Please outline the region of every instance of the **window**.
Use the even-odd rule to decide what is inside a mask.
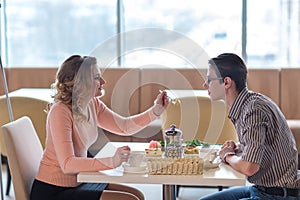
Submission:
[[[192,41],[198,44],[199,48],[201,48],[206,52],[207,56],[215,56],[225,51],[235,52],[237,53],[241,52],[241,20],[242,8],[241,1],[232,0],[222,1],[218,1],[194,0],[153,0],[148,4],[138,0],[124,0],[124,5],[125,31],[148,27],[153,27],[170,30],[183,35],[182,39],[175,41],[173,45],[178,48],[191,48],[188,43]],[[163,64],[167,66],[180,67],[192,67],[188,60],[183,61],[181,57],[175,52],[169,52],[150,50],[145,50],[141,49],[140,51],[133,53],[125,60],[125,64],[139,66],[146,65],[154,61],[160,65]],[[172,42],[166,37],[162,37],[160,43],[162,44]],[[143,36],[137,39],[144,40]],[[144,59],[136,59],[141,57]],[[206,58],[205,63],[208,63]]]
[[[5,6],[2,6],[1,37],[3,42],[1,42],[2,55],[5,55],[6,65],[13,67],[54,67],[59,65],[64,59],[72,54],[93,55],[106,54],[115,59],[107,61],[109,66],[130,67],[196,67],[193,56],[185,56],[195,52],[193,48],[202,49],[209,58],[224,52],[233,52],[241,55],[245,51],[245,58],[249,67],[271,68],[278,67],[294,67],[299,65],[300,61],[299,55],[300,51],[300,4],[298,0],[247,0],[240,1],[232,0],[223,1],[219,0],[208,1],[202,0],[151,0],[147,1],[133,0],[88,0],[84,1],[76,0],[54,0],[50,1],[42,0],[3,0]],[[162,31],[162,36],[154,37],[157,30]],[[154,46],[148,45],[153,37]],[[118,32],[125,33],[116,37]],[[247,20],[242,20],[245,15]],[[244,33],[242,27],[246,27]],[[110,45],[106,49],[104,45]]]
[[[299,65],[299,49],[300,45],[299,12],[299,1],[295,0],[268,0],[262,1],[256,0],[248,1],[248,12],[247,35],[247,50],[248,64],[253,67],[291,67]]]
[[[20,67],[49,66],[49,67],[58,66],[64,59],[72,54],[82,54],[87,55],[95,48],[97,44],[116,34],[115,28],[116,24],[116,2],[109,0],[87,0],[83,1],[77,0],[53,0],[49,1],[43,0],[10,0],[6,2],[7,30],[7,44],[8,66]]]

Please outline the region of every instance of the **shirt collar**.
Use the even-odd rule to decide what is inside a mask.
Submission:
[[[248,93],[249,95],[249,90],[245,87],[238,95],[232,106],[229,111],[228,117],[234,122],[238,117],[240,113],[243,103],[246,101],[247,97]]]

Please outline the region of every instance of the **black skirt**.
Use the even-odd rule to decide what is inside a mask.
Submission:
[[[109,184],[105,183],[84,183],[76,187],[65,187],[57,186],[43,182],[38,180],[34,180],[30,196],[30,200],[83,200],[81,199],[90,200],[99,200],[103,191],[107,186]]]

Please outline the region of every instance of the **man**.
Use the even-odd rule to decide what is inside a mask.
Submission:
[[[210,199],[217,200],[222,199],[226,200],[237,199],[290,199],[288,200],[300,199],[300,174],[297,170],[298,154],[296,147],[295,140],[288,126],[284,116],[276,104],[269,98],[261,94],[247,90],[247,69],[243,60],[237,55],[230,53],[225,53],[209,60],[209,68],[207,74],[207,79],[204,85],[208,92],[212,100],[224,99],[230,109],[228,116],[235,126],[239,139],[238,145],[232,141],[228,141],[224,143],[220,151],[220,157],[222,161],[241,173],[247,176],[248,181],[254,185],[251,186],[235,187],[213,194],[201,198],[201,200],[206,200]]]

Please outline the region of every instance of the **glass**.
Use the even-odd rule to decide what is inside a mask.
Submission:
[[[176,158],[181,158],[182,156],[182,142],[183,140],[182,131],[176,128],[176,127],[173,123],[170,127],[170,129],[167,129],[164,134],[165,140],[165,157]]]
[[[210,84],[211,81],[218,80],[223,80],[223,78],[221,77],[216,77],[214,78],[208,77],[206,81],[208,85],[209,84]]]
[[[93,51],[96,46],[116,34],[116,1],[104,0],[99,1],[91,0],[82,1],[76,0],[66,0],[62,1],[58,0],[47,1],[43,0],[10,0],[6,2],[8,50],[8,65],[15,67],[52,67],[59,66],[63,60],[73,54],[88,55]]]
[[[247,49],[246,47],[247,55],[247,64],[253,66],[259,66],[274,65],[278,62],[280,58],[279,51],[281,49],[280,44],[280,35],[282,35],[280,28],[280,23],[282,23],[280,19],[280,15],[279,0],[270,0],[262,1],[256,0],[252,0],[247,2],[249,18],[248,16],[247,21]]]
[[[97,45],[101,44],[116,35],[117,19],[117,1],[105,0],[100,1],[94,0],[88,0],[84,2],[77,0],[67,0],[63,1],[55,0],[50,1],[40,0],[5,0],[6,28],[1,24],[1,41],[8,39],[1,43],[3,49],[1,53],[8,53],[1,57],[10,67],[51,67],[60,65],[62,61],[72,54],[89,55]],[[131,0],[123,0],[123,8],[120,19],[121,26],[123,31],[129,31],[141,28],[160,28],[170,30],[184,35],[192,40],[205,50],[211,58],[225,52],[232,52],[241,55],[242,21],[242,1],[230,0],[225,1],[221,0],[212,1],[198,0],[153,0],[149,1]],[[247,2],[247,34],[246,42],[247,64],[249,68],[297,67],[300,62],[300,31],[299,26],[300,0],[252,0]],[[141,48],[121,56],[124,61],[123,67],[148,67],[191,68],[196,67],[175,54],[157,49]],[[161,44],[174,46],[181,48],[183,44],[168,40],[162,40]],[[144,38],[137,35],[134,42],[141,42]],[[118,62],[112,62],[110,66],[118,66]],[[122,43],[122,47],[126,50],[126,44]],[[117,43],[116,48],[115,57],[117,57]]]
[[[203,49],[208,55],[214,57],[225,52],[232,52],[241,53],[241,35],[242,1],[230,0],[225,1],[219,0],[215,1],[197,0],[152,0],[147,2],[138,0],[123,0],[124,4],[124,13],[125,31],[148,27],[155,28],[160,28],[170,30],[182,34],[193,41]],[[148,49],[143,48],[125,55],[124,62],[124,66],[138,67],[143,66],[162,66],[172,68],[193,68],[195,67],[181,58],[180,55],[155,49]],[[183,48],[185,47],[178,41],[169,41],[162,37],[160,43],[165,46],[166,44]],[[137,36],[135,42],[142,42],[144,38]],[[206,66],[195,66],[198,67],[208,67]],[[223,12],[229,10],[231,12]]]
[[[299,54],[300,52],[300,30],[299,28],[300,4],[299,0],[267,0],[263,1],[257,0],[252,0],[247,3],[248,8],[247,29],[247,64],[253,68],[263,68],[286,67],[290,67],[299,66],[300,60]]]

